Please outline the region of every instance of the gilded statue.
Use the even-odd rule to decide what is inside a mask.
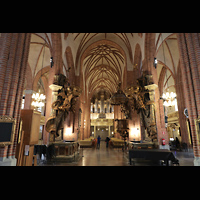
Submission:
[[[69,113],[70,112],[75,112],[75,108],[76,98],[79,97],[82,91],[79,87],[75,86],[74,85],[70,86],[69,81],[64,75],[60,74],[58,78],[57,83],[59,85],[63,87],[58,91],[57,98],[57,100],[52,103],[52,109],[54,110],[54,114],[53,116],[49,118],[46,124],[46,131],[50,133],[55,135],[55,137],[58,137],[59,136],[58,131],[62,128],[63,124],[63,122]]]
[[[143,74],[136,82],[136,85],[126,88],[125,93],[128,98],[132,109],[138,113],[136,114],[140,114],[144,128],[147,129],[148,136],[152,139],[157,139],[157,133],[155,119],[155,106],[150,99],[149,90],[144,88],[146,87],[144,86],[150,85],[152,84],[152,80],[149,79],[150,75]],[[124,112],[126,112],[124,107]]]
[[[142,109],[146,110],[145,101],[145,93],[147,93],[147,91],[145,91],[142,85],[141,86],[138,79],[136,82],[136,85],[129,87],[125,90],[125,93],[127,97],[128,97],[131,102],[131,105],[132,109],[137,111],[138,114],[141,110]]]

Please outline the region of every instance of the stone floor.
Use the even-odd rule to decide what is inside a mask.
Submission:
[[[93,149],[95,150],[89,149],[84,149],[83,151],[83,155],[82,160],[78,163],[79,167],[80,165],[83,166],[129,166],[127,157],[125,153],[123,153],[121,149],[116,149],[106,148],[106,146],[104,142],[102,142],[101,145],[100,149]]]
[[[191,148],[188,152],[180,151],[171,151],[173,152],[175,156],[179,161],[180,166],[194,166],[194,156],[193,151]]]
[[[101,146],[100,149],[91,149],[93,148],[80,149],[79,156],[77,156],[75,161],[70,163],[57,162],[47,163],[41,163],[38,165],[43,166],[130,166],[129,164],[128,155],[125,153],[120,149],[114,149],[108,148],[107,150],[105,142],[101,142]],[[187,152],[173,151],[174,154],[177,159],[179,159],[180,166],[193,166],[193,162],[194,158],[193,153],[192,151]],[[158,166],[158,163],[153,163],[150,161],[138,159],[139,160],[135,160],[134,165],[135,166]]]

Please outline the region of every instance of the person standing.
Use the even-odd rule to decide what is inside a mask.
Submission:
[[[106,143],[106,147],[107,149],[109,144],[110,138],[109,137],[106,137],[106,141],[105,139]]]
[[[101,138],[100,135],[98,135],[97,140],[97,149],[100,149],[100,142]]]

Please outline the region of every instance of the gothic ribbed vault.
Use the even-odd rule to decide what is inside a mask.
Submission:
[[[124,57],[119,50],[111,45],[105,44],[103,43],[91,49],[87,56],[85,57],[84,62],[84,66],[83,68],[86,82],[86,86],[88,90],[90,93],[97,92],[100,90],[104,90],[109,92],[111,94],[116,91],[116,87],[118,83],[118,82],[122,80],[122,70],[124,69],[125,61]]]

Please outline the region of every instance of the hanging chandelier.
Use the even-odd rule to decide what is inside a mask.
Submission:
[[[44,101],[46,98],[46,96],[42,94],[38,93],[33,93],[32,98],[33,100],[31,104],[33,106],[36,108],[43,107],[44,105]]]
[[[46,96],[44,94],[40,93],[40,88],[38,93],[33,93],[32,96],[32,101],[31,105],[35,108],[34,109],[38,110],[36,109],[40,108],[44,107],[44,104],[45,106],[44,102],[46,98]],[[41,72],[41,76],[39,80],[40,86],[42,85],[42,79],[41,81],[42,76],[42,72],[44,60],[45,50],[46,40],[46,36],[45,38],[45,42],[43,48],[44,48],[43,52],[42,65]],[[50,61],[51,63],[52,61],[52,56]]]
[[[124,93],[121,89],[121,83],[120,81],[117,88],[117,92],[112,95],[114,96],[112,96],[110,101],[111,105],[121,105],[125,104],[128,100],[128,99]]]
[[[166,92],[166,95],[164,92],[162,98],[164,101],[163,105],[169,107],[175,106],[177,102],[176,97],[176,93],[172,92],[168,93],[170,92]]]
[[[169,77],[167,80],[167,68],[166,70],[166,74],[164,75],[166,75],[167,91],[166,93],[163,93],[162,98],[164,100],[163,105],[167,107],[171,107],[176,105],[177,103],[176,97],[176,93],[172,92],[169,93],[168,85],[168,81]],[[164,64],[166,68],[166,66],[165,54],[164,50],[163,41],[162,35],[161,33],[162,45],[163,50]],[[157,58],[156,60],[156,65],[157,63]],[[154,59],[155,61],[155,58]]]

